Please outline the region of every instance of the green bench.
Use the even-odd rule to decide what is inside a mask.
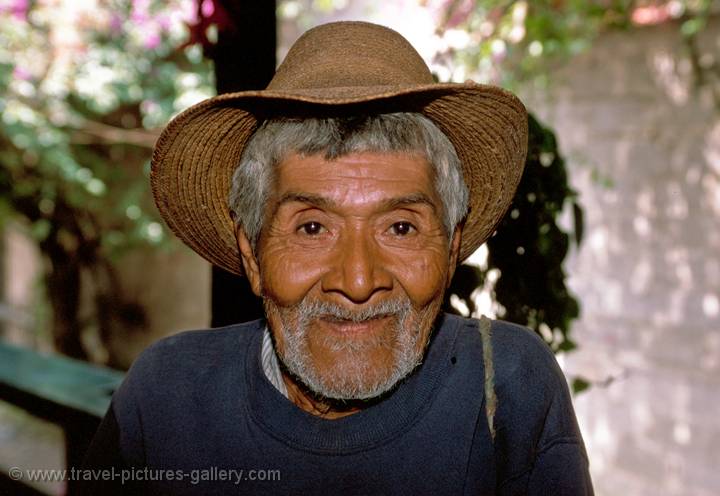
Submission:
[[[109,406],[111,395],[123,380],[124,374],[118,371],[57,355],[41,354],[32,350],[0,342],[0,400],[13,404],[38,417],[59,425],[64,430],[66,461],[68,467],[79,466],[100,420]],[[12,484],[9,478],[3,475],[0,485],[0,493],[4,494],[3,485]],[[14,487],[12,495],[23,491],[31,492],[26,488]],[[68,485],[68,495],[73,494],[73,485],[71,481]]]

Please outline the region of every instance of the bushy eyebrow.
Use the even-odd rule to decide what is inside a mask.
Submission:
[[[287,203],[296,202],[302,203],[326,210],[334,210],[338,205],[332,200],[322,196],[291,191],[284,194],[277,202],[274,207],[273,216],[281,206]],[[425,205],[431,208],[432,212],[437,214],[437,207],[430,197],[423,193],[414,193],[412,194],[384,199],[381,203],[382,210],[390,210],[417,205]]]
[[[295,192],[290,191],[284,194],[277,202],[275,207],[275,211],[285,204],[295,202],[303,203],[323,209],[329,209],[333,207],[335,203],[327,198],[317,195]]]
[[[409,195],[389,199],[382,201],[387,210],[409,206],[420,205],[425,205],[431,208],[434,213],[437,213],[437,207],[430,197],[422,192]]]

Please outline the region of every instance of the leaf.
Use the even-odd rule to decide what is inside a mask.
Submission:
[[[574,228],[574,237],[576,246],[579,246],[583,238],[584,232],[584,214],[582,209],[579,204],[575,201],[573,201],[572,206],[573,210]]]
[[[41,219],[34,223],[31,228],[31,234],[33,238],[39,242],[41,242],[45,240],[49,234],[52,227],[50,223],[47,219]]]
[[[577,348],[577,344],[573,341],[570,339],[566,337],[558,347],[558,351],[567,352],[573,351]]]
[[[693,18],[686,21],[682,24],[680,29],[683,36],[688,37],[692,37],[698,34],[705,26],[705,20],[702,18]]]
[[[589,381],[584,378],[580,376],[576,376],[573,380],[571,386],[573,394],[576,395],[588,389],[592,385]]]

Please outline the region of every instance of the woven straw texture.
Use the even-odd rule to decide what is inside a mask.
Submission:
[[[158,140],[152,157],[151,186],[158,209],[172,231],[191,248],[210,262],[236,275],[243,272],[228,206],[228,197],[232,176],[248,139],[263,120],[271,116],[350,115],[403,111],[423,113],[445,133],[453,144],[463,167],[464,179],[470,190],[470,209],[463,232],[459,260],[465,259],[490,236],[510,204],[523,170],[527,148],[527,112],[519,99],[501,88],[473,83],[434,83],[429,70],[412,46],[398,33],[382,26],[360,22],[339,22],[319,26],[305,33],[292,47],[266,90],[224,94],[204,101],[182,112],[169,123]]]

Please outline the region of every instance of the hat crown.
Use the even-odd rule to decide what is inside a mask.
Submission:
[[[303,34],[290,49],[267,89],[279,91],[326,88],[415,85],[433,83],[432,75],[421,57],[408,41],[395,31],[386,27],[364,22],[336,22],[315,27]]]

